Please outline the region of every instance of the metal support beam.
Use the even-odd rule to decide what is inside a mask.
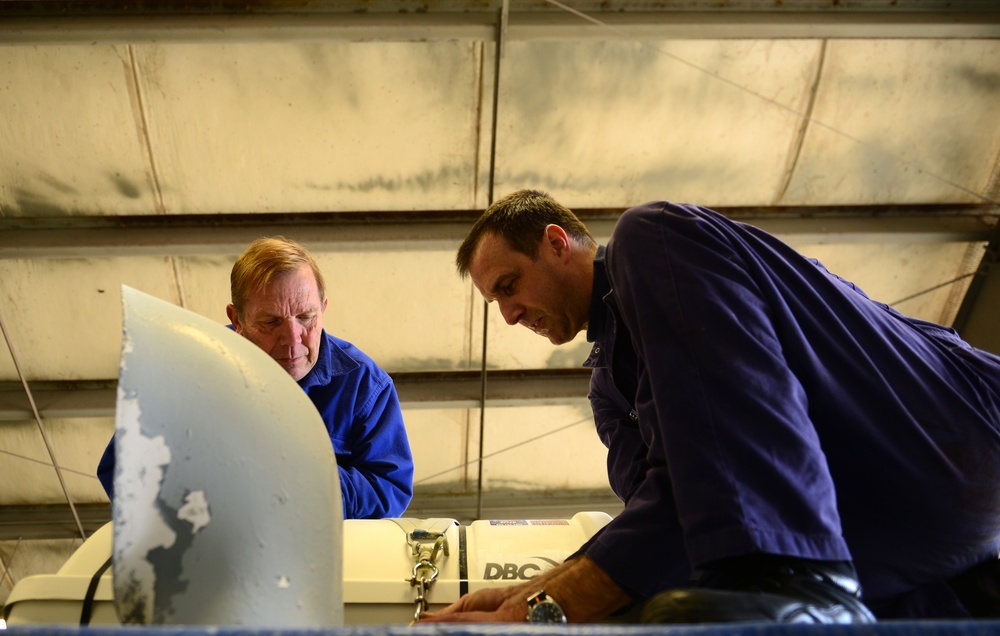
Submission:
[[[0,217],[0,259],[65,258],[90,258],[161,255],[184,256],[211,254],[237,255],[254,239],[263,235],[281,234],[303,241],[310,249],[322,251],[389,249],[407,250],[456,248],[482,210],[459,210],[454,211],[307,213],[196,215],[152,215],[109,217]],[[956,204],[952,205],[751,207],[721,207],[716,210],[734,219],[750,223],[777,235],[813,244],[837,244],[867,242],[897,243],[989,241],[1000,216],[1000,205]],[[596,237],[608,238],[622,209],[575,209]]]
[[[435,2],[337,2],[332,0],[291,4],[277,0],[187,2],[8,0],[0,4],[0,44],[37,45],[106,42],[169,42],[297,40],[393,41],[460,40],[492,41],[495,36],[495,23],[500,0],[439,0]],[[1000,10],[992,3],[974,0],[936,1],[898,0],[887,10],[884,3],[869,9],[862,3],[836,3],[786,0],[782,3],[726,2],[724,7],[714,0],[690,0],[657,10],[647,2],[603,2],[576,0],[559,3],[523,0],[510,3],[507,37],[510,41],[595,38],[670,39],[822,38],[994,38],[1000,36]]]
[[[42,539],[72,539],[81,540],[75,519],[68,505],[57,504],[55,505],[32,505],[0,506],[0,541],[8,541]],[[76,510],[87,537],[111,520],[111,504],[76,504]]]
[[[589,389],[590,370],[581,368],[513,371],[489,371],[486,407],[556,404],[574,398],[585,398]],[[480,371],[456,371],[452,372],[417,372],[391,373],[403,408],[479,408],[481,395]],[[33,382],[29,385],[42,419],[57,419],[91,417],[115,417],[117,380],[88,380],[84,381]],[[13,382],[0,382],[0,422],[31,420],[33,416],[21,384]]]
[[[515,41],[573,39],[573,40],[627,38],[633,40],[711,39],[904,39],[995,38],[1000,32],[1000,12],[989,10],[972,12],[944,11],[805,11],[787,7],[778,8],[772,5],[766,10],[723,10],[703,5],[696,10],[633,11],[625,12],[579,10],[590,20],[568,13],[540,13],[516,14],[511,17],[510,39]]]

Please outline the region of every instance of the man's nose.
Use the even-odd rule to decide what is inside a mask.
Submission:
[[[290,321],[286,321],[282,326],[280,332],[282,340],[290,344],[297,344],[302,340],[303,328],[299,325],[298,321],[292,320]]]
[[[505,302],[499,302],[499,309],[507,324],[512,326],[518,324],[520,318],[523,314],[523,308],[513,303]]]

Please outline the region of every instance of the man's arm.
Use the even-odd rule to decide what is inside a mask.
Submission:
[[[608,450],[607,463],[609,483],[618,497],[627,504],[631,496],[642,482],[649,467],[647,460],[648,449],[639,431],[637,419],[620,403],[613,386],[614,381],[608,369],[604,368],[595,368],[592,376],[589,397],[599,438]]]
[[[663,453],[657,448],[652,449],[646,444],[637,415],[619,392],[618,385],[636,392],[635,359],[627,340],[630,335],[621,328],[616,346],[617,360],[615,378],[607,367],[594,367],[589,395],[598,434],[608,450],[607,464],[610,485],[625,504],[625,510],[591,538],[576,554],[585,554],[635,600],[640,601],[663,589],[685,585],[689,578],[689,569],[682,531],[677,519],[672,493],[673,487]]]
[[[392,382],[388,381],[374,397],[372,407],[365,416],[354,421],[350,431],[349,449],[335,439],[334,444],[337,451],[342,493],[346,518],[381,518],[402,516],[412,497],[413,461],[397,395]]]
[[[100,482],[107,494],[109,499],[113,501],[113,476],[116,463],[115,446],[114,447],[115,439],[113,434],[99,462],[96,472],[98,478]]]
[[[556,600],[563,609],[570,623],[590,623],[602,620],[630,603],[631,599],[603,570],[587,557],[580,557],[566,562],[524,583],[509,587],[484,589],[464,596],[448,607],[438,612],[423,614],[420,622],[525,622],[528,612],[527,597],[544,588],[548,596]]]

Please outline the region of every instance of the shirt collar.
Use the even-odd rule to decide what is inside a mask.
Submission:
[[[594,269],[593,284],[589,314],[589,319],[587,333],[587,341],[592,342],[604,341],[607,324],[607,308],[604,302],[604,297],[611,292],[611,286],[607,276],[605,263],[606,247],[602,245],[598,247],[597,253],[594,260]]]
[[[316,363],[306,376],[298,381],[299,385],[303,388],[307,388],[314,385],[323,384],[328,384],[333,374],[332,365],[333,362],[326,332],[323,330],[320,337],[320,345]]]
[[[358,368],[360,364],[358,360],[351,356],[348,352],[340,347],[347,343],[338,343],[334,337],[330,336],[323,329],[320,339],[320,347],[316,363],[307,375],[297,382],[304,389],[316,385],[328,385],[335,376],[344,375]]]

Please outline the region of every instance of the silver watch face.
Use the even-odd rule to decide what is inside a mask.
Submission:
[[[566,623],[566,617],[560,606],[552,600],[545,599],[532,606],[529,613],[529,620],[533,623]]]

